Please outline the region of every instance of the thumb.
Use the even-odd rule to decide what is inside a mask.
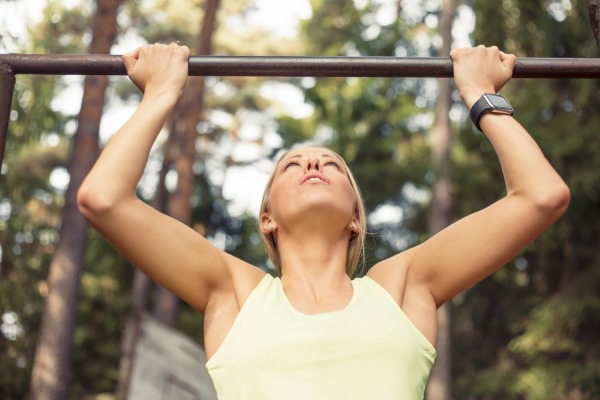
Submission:
[[[128,73],[129,74],[137,62],[137,61],[139,54],[139,48],[136,49],[123,55],[122,58],[125,67]]]
[[[505,52],[500,51],[500,59],[503,65],[507,68],[512,72],[516,63],[516,56],[513,54],[503,53]]]

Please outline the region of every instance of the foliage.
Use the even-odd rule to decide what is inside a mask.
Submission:
[[[518,80],[503,90],[517,110],[516,117],[531,133],[571,188],[572,202],[566,216],[501,271],[453,300],[453,397],[469,399],[591,399],[600,397],[597,334],[599,330],[600,267],[596,250],[600,233],[600,140],[597,135],[600,83],[589,80]],[[314,110],[310,117],[300,118],[271,111],[269,96],[263,96],[264,78],[208,78],[207,115],[227,115],[228,125],[209,118],[199,129],[197,175],[193,198],[193,227],[234,254],[254,264],[268,268],[253,216],[233,214],[224,192],[222,176],[232,167],[260,165],[279,151],[266,139],[276,117],[276,131],[285,147],[310,140],[329,145],[346,157],[356,176],[371,214],[368,265],[425,239],[429,186],[435,175],[429,163],[428,127],[432,120],[431,107],[435,101],[435,84],[425,79],[377,78],[277,79],[270,82],[298,87]],[[18,76],[0,190],[0,312],[5,319],[3,331],[17,334],[0,334],[0,370],[11,372],[0,375],[0,398],[24,398],[46,287],[47,267],[57,239],[64,188],[53,185],[65,164],[75,119],[54,110],[53,99],[66,84],[62,79],[38,76]],[[221,22],[214,49],[221,54],[272,54],[402,56],[425,56],[435,54],[435,24],[427,23],[440,12],[436,1],[421,2],[410,12],[389,6],[398,2],[370,1],[312,0],[313,17],[303,22],[299,38],[278,39],[260,28],[233,30]],[[120,339],[129,310],[132,269],[97,232],[92,232],[87,251],[75,339],[74,377],[70,392],[73,398],[114,390],[120,354]],[[476,2],[463,6],[473,10],[477,19],[474,43],[495,44],[520,56],[549,57],[598,57],[589,25],[584,2],[510,0],[499,2]],[[456,138],[452,149],[454,214],[458,218],[488,205],[504,194],[501,168],[488,141],[465,120],[466,110],[459,102],[452,108],[463,116],[454,119]],[[127,2],[124,12],[123,34],[139,34],[148,42],[178,40],[192,45],[202,16],[198,1],[179,2]],[[67,8],[52,0],[45,10],[43,22],[30,29],[30,42],[23,52],[82,53],[89,39],[89,12],[85,7]],[[187,305],[179,315],[179,329],[201,342],[203,320]],[[225,2],[221,21],[241,21],[252,12],[252,4],[244,0]],[[241,143],[260,147],[259,159],[238,160],[231,151]],[[258,136],[247,140],[240,131],[262,109]],[[122,83],[114,90],[123,97],[135,97],[133,85]],[[393,210],[392,217],[374,218],[383,210]]]
[[[424,108],[427,82],[415,79],[367,78],[319,78],[313,82],[299,81],[305,92],[306,100],[314,106],[314,113],[308,120],[298,121],[288,118],[280,120],[280,131],[287,146],[300,141],[312,141],[324,144],[339,152],[347,161],[357,180],[370,212],[384,206],[398,210],[402,206],[404,217],[399,229],[398,222],[370,223],[369,230],[374,234],[368,246],[367,268],[377,260],[385,258],[416,242],[414,230],[424,231],[423,220],[418,218],[417,211],[423,207],[423,202],[407,195],[407,186],[422,192],[429,169],[429,149],[425,133],[426,125],[419,124],[419,119],[430,120],[431,110]],[[365,7],[357,7],[350,2],[340,1],[323,2],[313,1],[313,18],[304,22],[302,31],[309,54],[335,56],[389,56],[397,54],[415,55],[419,51],[408,38],[422,26],[393,18],[381,19],[383,9],[374,2],[365,2]]]
[[[593,250],[597,245],[599,182],[597,153],[600,142],[597,135],[598,82],[587,80],[524,80],[510,83],[504,91],[516,108],[516,117],[532,134],[548,158],[571,188],[571,205],[563,219],[536,241],[516,259],[490,279],[475,287],[454,303],[454,353],[462,356],[454,358],[456,397],[519,399],[590,399],[598,397],[598,356],[594,350],[598,320],[590,311],[598,308],[598,262]],[[477,43],[495,44],[520,56],[543,57],[598,57],[589,25],[580,23],[587,13],[584,3],[510,1],[499,4],[476,2],[477,27],[474,35]],[[474,134],[468,124],[460,130],[460,157],[455,159],[455,184],[462,188],[456,194],[458,213],[463,215],[484,206],[502,193],[503,183],[499,166],[483,135]],[[471,194],[478,188],[478,197]]]
[[[45,280],[48,265],[58,239],[59,213],[63,203],[63,188],[54,186],[50,178],[54,174],[60,174],[65,164],[69,146],[68,137],[63,133],[71,131],[73,117],[62,114],[52,108],[52,99],[63,83],[57,77],[31,76],[17,76],[13,101],[11,118],[0,187],[0,202],[2,206],[0,225],[1,266],[0,271],[0,313],[3,318],[3,331],[10,330],[12,334],[0,336],[0,370],[13,372],[0,375],[0,398],[20,398],[27,388],[44,298],[48,290]],[[46,19],[39,25],[31,29],[27,52],[55,52],[64,51],[64,41],[55,38],[77,37],[86,21],[76,9],[66,9],[57,3],[50,3],[45,10]],[[65,14],[67,20],[75,24],[71,26],[58,24],[51,16]],[[78,43],[71,44],[66,51],[79,52]]]
[[[89,244],[86,253],[86,268],[81,279],[81,293],[78,305],[78,322],[74,336],[74,374],[69,392],[70,398],[79,399],[90,393],[106,393],[113,392],[118,378],[118,364],[120,357],[120,338],[124,330],[125,319],[129,312],[131,301],[130,291],[133,270],[108,242],[101,238],[96,231],[90,230]]]

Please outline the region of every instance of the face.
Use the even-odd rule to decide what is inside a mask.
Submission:
[[[284,155],[282,159],[277,164],[269,194],[269,216],[279,227],[284,227],[286,223],[293,223],[299,218],[305,218],[309,216],[326,217],[333,223],[338,223],[342,226],[347,225],[355,215],[356,205],[356,200],[353,188],[344,162],[332,151],[325,148],[313,147],[308,147],[293,150]]]

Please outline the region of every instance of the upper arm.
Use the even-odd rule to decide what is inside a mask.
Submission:
[[[91,224],[103,234],[129,261],[144,272],[155,281],[204,313],[211,295],[220,290],[231,289],[233,284],[232,271],[236,270],[254,268],[240,260],[216,248],[197,232],[184,224],[154,209],[133,196],[102,212],[92,212],[82,207],[82,211]]]
[[[472,214],[452,224],[423,243],[379,263],[370,270],[368,275],[382,285],[400,305],[408,317],[415,325],[430,341],[434,342],[436,331],[436,314],[435,309],[456,295],[493,273],[511,259],[553,222],[564,212],[568,203],[568,189],[564,186],[559,186],[551,196],[542,196],[537,199],[517,194],[511,194],[482,210]]]
[[[564,210],[558,204],[555,210],[540,206],[518,196],[508,196],[493,204],[452,224],[420,245],[409,250],[402,255],[407,265],[407,285],[415,285],[426,288],[435,300],[438,307],[445,302],[493,273],[513,258],[560,216]]]

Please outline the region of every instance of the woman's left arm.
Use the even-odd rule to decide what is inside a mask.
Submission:
[[[402,256],[407,268],[407,283],[427,288],[438,307],[454,296],[490,275],[508,262],[561,216],[566,211],[570,196],[568,187],[546,159],[537,144],[522,126],[512,116],[487,112],[479,120],[481,128],[495,149],[503,172],[507,193],[505,197],[484,209],[459,220],[420,245],[405,252]],[[450,54],[453,61],[454,78],[462,99],[469,108],[485,93],[497,93],[511,78],[516,58],[493,47],[479,46],[475,48],[455,49]]]

